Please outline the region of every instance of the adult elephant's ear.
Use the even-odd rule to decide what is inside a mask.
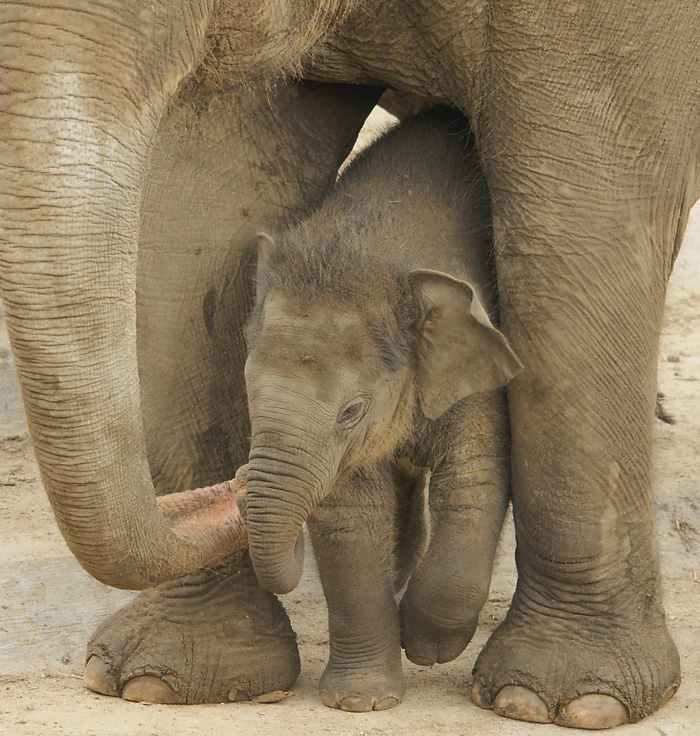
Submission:
[[[505,385],[522,369],[522,365],[502,334],[491,323],[473,288],[469,284],[437,271],[417,270],[409,274],[410,283],[418,290],[424,313],[415,325],[420,337],[417,385],[423,413],[430,419],[437,419],[456,402],[473,393],[491,390]]]

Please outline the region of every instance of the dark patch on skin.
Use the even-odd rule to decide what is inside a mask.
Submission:
[[[204,324],[208,334],[211,335],[214,327],[214,318],[217,306],[217,295],[216,290],[212,288],[206,294],[203,301],[203,314]]]
[[[361,359],[362,355],[359,346],[354,343],[347,343],[343,345],[342,354],[345,363],[349,364],[358,363]]]

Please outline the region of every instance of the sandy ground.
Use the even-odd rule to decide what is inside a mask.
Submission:
[[[472,734],[508,736],[551,736],[558,728],[503,720],[470,704],[467,681],[476,655],[505,613],[515,584],[512,521],[505,528],[491,591],[475,640],[456,662],[432,668],[419,668],[405,661],[408,689],[404,703],[390,712],[351,714],[324,708],[317,695],[317,684],[328,654],[325,604],[313,561],[309,558],[302,583],[285,601],[299,638],[303,672],[290,697],[282,703],[267,705],[253,703],[200,706],[162,706],[137,704],[90,693],[81,682],[85,643],[97,623],[133,594],[109,589],[90,578],[73,559],[58,532],[41,485],[29,441],[6,334],[0,316],[0,735],[39,736],[217,736],[221,734],[336,734],[340,736],[401,736],[405,734]],[[672,426],[655,421],[655,453],[658,530],[664,576],[666,608],[671,629],[681,652],[684,682],[677,696],[662,711],[639,724],[614,730],[632,736],[675,736],[700,734],[700,525],[700,207],[694,211],[670,287],[660,362],[660,389],[666,394],[666,408],[677,422]]]

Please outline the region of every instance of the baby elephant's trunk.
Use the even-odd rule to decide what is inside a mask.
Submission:
[[[303,545],[302,526],[312,511],[319,493],[319,485],[316,474],[308,469],[308,458],[301,457],[299,452],[293,454],[253,446],[248,466],[247,495],[247,509],[250,556],[259,582],[263,587],[276,594],[283,594],[295,589],[301,576],[303,564]]]

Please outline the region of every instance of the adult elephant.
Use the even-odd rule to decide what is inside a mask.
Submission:
[[[424,3],[419,0],[247,3],[207,0],[96,2],[5,2],[0,10],[3,160],[1,265],[4,302],[34,443],[46,487],[68,544],[86,569],[108,584],[139,588],[155,585],[94,638],[86,675],[94,688],[131,698],[197,702],[281,688],[294,679],[298,663],[288,624],[275,598],[257,587],[245,555],[215,571],[165,582],[227,556],[226,534],[174,531],[157,509],[147,451],[158,487],[171,490],[217,478],[245,457],[245,442],[222,426],[218,392],[236,382],[238,355],[217,355],[212,347],[227,317],[219,305],[245,300],[222,298],[223,271],[233,292],[241,245],[251,231],[305,209],[327,183],[377,95],[356,88],[283,86],[255,93],[256,86],[288,72],[311,81],[386,86],[458,107],[470,118],[491,192],[503,329],[526,368],[509,388],[519,581],[509,613],[477,660],[472,698],[506,716],[598,728],[640,719],[671,697],[679,683],[678,657],[664,624],[651,501],[650,452],[657,352],[665,288],[692,204],[696,200],[700,91],[700,9],[695,2],[525,0]],[[197,324],[178,355],[178,330],[196,315]],[[137,295],[144,422],[137,367]],[[151,289],[148,273],[173,276]],[[238,330],[240,306],[227,315]],[[204,397],[204,407],[191,408],[191,397]]]

